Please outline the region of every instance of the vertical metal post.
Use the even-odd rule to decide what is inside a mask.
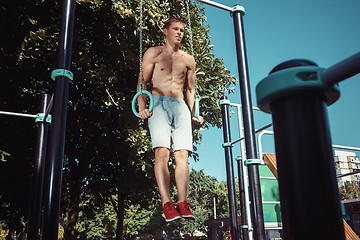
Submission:
[[[214,219],[218,218],[217,217],[216,206],[216,197],[213,197],[214,211]]]
[[[27,239],[32,240],[39,240],[39,235],[40,225],[41,213],[43,194],[44,174],[46,150],[48,130],[49,125],[46,121],[38,122],[37,131],[37,135],[35,153],[34,172],[32,186],[32,193],[30,203],[29,213],[28,220]],[[44,114],[50,99],[50,94],[42,94],[39,112]]]
[[[244,164],[244,163],[241,158],[245,158],[245,143],[244,141],[240,141],[241,161],[241,165],[243,180],[242,182],[239,182],[239,184],[242,184],[242,188],[244,189],[244,194],[245,198],[244,200],[245,206],[245,210],[247,222],[242,222],[242,229],[246,224],[248,228],[246,230],[248,233],[248,237],[249,239],[253,239],[253,231],[252,227],[251,214],[249,196],[248,180],[247,173],[247,169]],[[239,134],[239,135],[241,139],[244,139],[243,126],[242,121],[241,108],[241,104],[231,104],[237,107]],[[239,177],[240,179],[240,175],[239,173]]]
[[[285,237],[287,239],[344,239],[343,225],[341,218],[340,207],[332,149],[326,107],[322,96],[293,96],[277,102],[271,105],[275,137],[281,205]],[[314,228],[304,228],[301,224],[306,222]]]
[[[62,171],[64,154],[65,136],[66,121],[67,111],[68,95],[69,79],[64,76],[57,76],[55,82],[55,86],[52,127],[50,135],[49,152],[47,161],[48,177],[48,182],[46,186],[46,194],[44,212],[43,235],[42,239],[51,240],[58,240],[58,230],[61,192],[62,180]],[[63,2],[61,31],[60,34],[58,66],[59,69],[70,69],[71,61],[71,53],[74,21],[75,5],[75,0],[64,0]]]
[[[244,12],[243,8],[238,5],[233,8],[233,17],[235,36],[237,53],[237,57],[239,77],[240,88],[243,119],[245,136],[246,154],[247,159],[257,159],[255,133],[254,121],[253,117],[249,79],[248,74],[247,59],[243,24],[242,19]],[[250,192],[251,200],[254,235],[254,240],[265,240],[265,231],[262,202],[260,180],[259,173],[259,169],[257,165],[248,165],[248,171]]]
[[[290,240],[311,239],[336,239],[341,240],[345,239],[340,207],[339,195],[336,177],[326,105],[335,102],[341,93],[336,86],[329,86],[322,81],[320,76],[323,69],[312,62],[307,60],[293,60],[281,64],[274,68],[268,77],[262,80],[257,86],[258,106],[263,110],[272,114],[274,133],[282,217],[283,222],[284,238]],[[312,227],[303,227],[305,223]]]
[[[237,216],[236,197],[235,185],[233,165],[233,160],[230,129],[229,114],[229,107],[230,103],[225,96],[224,96],[220,102],[221,106],[222,118],[223,123],[224,145],[223,145],[225,152],[226,171],[227,175],[227,179],[228,193],[230,213],[231,227],[231,233],[232,239],[238,240],[240,237],[238,226]]]
[[[239,188],[241,211],[241,231],[243,238],[243,240],[249,240],[249,235],[248,230],[249,226],[247,224],[248,219],[247,218],[246,206],[245,193],[245,188],[248,187],[243,184],[244,182],[245,184],[245,180],[243,172],[243,165],[241,156],[236,158],[237,162],[238,173],[239,183]]]

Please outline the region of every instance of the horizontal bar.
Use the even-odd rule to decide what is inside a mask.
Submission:
[[[217,3],[213,1],[207,0],[195,0],[197,1],[211,6],[216,7],[223,10],[230,12],[234,11],[233,10],[233,8],[227,6],[222,4]]]
[[[332,145],[333,148],[340,149],[351,150],[356,151],[360,151],[360,148],[358,147],[343,146],[341,145]],[[262,134],[272,135],[275,133],[272,131],[262,131]]]
[[[351,77],[359,73],[360,73],[360,52],[356,54],[332,66],[326,69],[321,73],[321,77],[323,82],[329,85],[333,85],[341,81]]]
[[[266,129],[271,127],[272,125],[273,124],[269,124],[259,129],[255,130],[255,134],[256,133],[260,132]],[[246,138],[244,137],[242,137],[228,144],[232,145],[241,141]]]
[[[280,204],[280,201],[267,201],[263,200],[263,204]]]
[[[4,115],[14,116],[23,117],[35,118],[38,116],[31,114],[20,113],[10,112],[0,111],[0,116],[1,114]]]
[[[275,180],[277,180],[277,178],[275,177],[268,177],[260,176],[260,179]]]
[[[242,105],[241,104],[235,103],[231,103],[230,101],[230,106],[236,107],[240,107],[241,109]],[[256,107],[253,106],[253,110],[261,111],[260,108]]]
[[[333,148],[343,149],[356,151],[360,151],[360,148],[356,147],[343,146],[339,145],[332,145]]]
[[[338,175],[335,177],[339,178],[351,175],[358,174],[360,173],[360,170],[356,171],[344,174]]]

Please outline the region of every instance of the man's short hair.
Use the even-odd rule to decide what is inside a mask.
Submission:
[[[174,22],[180,22],[185,25],[184,21],[182,19],[174,17],[169,18],[164,24],[164,28],[162,29],[169,29],[170,25]]]

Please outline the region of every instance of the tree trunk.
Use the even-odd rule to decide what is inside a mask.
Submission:
[[[77,238],[78,233],[77,229],[78,221],[78,217],[80,209],[79,204],[80,206],[81,189],[82,183],[81,174],[74,174],[78,171],[75,170],[75,171],[71,173],[71,180],[69,186],[69,190],[70,200],[68,209],[68,213],[67,224],[65,230],[65,240],[76,240]]]
[[[117,212],[117,221],[116,236],[116,240],[121,240],[123,236],[123,232],[124,228],[123,224],[124,224],[125,203],[125,195],[119,192],[118,195],[118,208],[116,212]]]
[[[69,201],[68,212],[67,223],[65,229],[65,240],[76,240],[78,233],[77,229],[80,207],[81,189],[84,172],[83,166],[85,165],[80,163],[77,167],[77,165],[73,159],[70,164],[69,169],[70,167],[70,173],[69,196]]]

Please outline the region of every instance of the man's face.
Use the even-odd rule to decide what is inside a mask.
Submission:
[[[184,24],[181,22],[173,21],[167,30],[167,28],[164,29],[164,33],[166,37],[167,40],[172,43],[179,44],[180,44],[184,34]]]

